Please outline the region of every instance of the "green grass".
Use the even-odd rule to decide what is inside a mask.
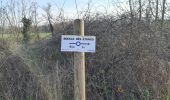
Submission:
[[[0,39],[5,39],[5,40],[12,40],[12,41],[15,41],[15,40],[22,40],[22,33],[19,33],[19,36],[17,37],[17,35],[13,35],[13,34],[3,34],[3,37],[2,34],[0,35]],[[39,37],[40,39],[50,39],[51,38],[51,33],[38,33],[39,34]],[[36,33],[32,33],[30,34],[31,40],[36,40],[37,39],[37,34]],[[18,38],[18,39],[17,39]]]
[[[51,38],[51,33],[39,33],[40,37],[40,39],[43,38],[47,39]]]
[[[22,33],[19,33],[18,38],[17,35],[11,34],[3,34],[3,37],[1,33],[0,35],[0,40],[5,42],[7,46],[10,51],[17,51],[15,50],[23,44],[23,40],[22,42],[23,38]],[[39,38],[38,38],[36,33],[31,33],[30,35],[30,39],[29,43],[31,44],[36,42],[42,40],[50,39],[51,37],[51,33],[39,33]]]

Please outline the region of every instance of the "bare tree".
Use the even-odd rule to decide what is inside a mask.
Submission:
[[[17,0],[6,0],[8,1],[4,3],[5,6],[4,13],[7,20],[6,23],[8,27],[8,32],[15,37],[16,37],[17,40],[20,39],[19,36],[21,32],[21,30],[20,30],[22,26],[21,21],[24,16],[28,16],[26,17],[30,16],[28,14],[29,10],[28,7],[31,2],[26,2],[26,0],[21,0],[23,1]]]
[[[2,4],[2,0],[1,2],[0,13],[0,33],[2,37],[2,39],[4,39],[4,35],[5,23],[6,19],[5,14],[4,10],[5,12],[5,9]]]
[[[151,22],[153,13],[152,10],[151,0],[148,0],[148,3],[146,7],[146,11],[145,15],[147,15],[145,17],[148,24],[152,23]]]
[[[158,11],[159,7],[158,9],[159,5],[158,7],[159,3],[158,5],[159,1],[160,0],[156,0],[156,8],[155,12],[156,10],[155,18],[155,22],[157,22],[158,18]]]
[[[161,1],[163,2],[162,7],[162,18],[161,23],[161,27],[163,27],[165,15],[166,6],[165,8],[166,0]]]
[[[56,38],[55,37],[54,27],[53,26],[52,21],[51,8],[51,4],[48,4],[47,7],[44,8],[44,10],[46,13],[47,19],[49,23],[51,34],[52,32],[52,39]]]
[[[141,0],[139,0],[139,22],[141,20],[142,14],[142,7]]]
[[[31,18],[33,26],[33,32],[37,34],[36,35],[37,39],[41,39],[40,38],[38,30],[38,26],[39,22],[37,18],[38,14],[37,9],[38,11],[38,5],[36,1],[31,3],[33,4],[30,6],[31,14]]]
[[[129,0],[129,4],[131,16],[132,20],[134,16],[133,14],[132,1],[133,0]]]

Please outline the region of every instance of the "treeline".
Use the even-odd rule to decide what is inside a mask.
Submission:
[[[35,1],[19,0],[6,0],[8,1],[1,0],[0,5],[0,33],[1,34],[12,33],[8,30],[11,30],[13,34],[17,34],[22,30],[21,27],[23,27],[22,19],[25,17],[31,20],[32,24],[32,29],[34,33],[39,32],[50,32],[51,30],[53,36],[55,36],[55,24],[58,23],[66,22],[68,21],[67,16],[64,16],[64,6],[57,8],[58,12],[58,14],[53,14],[51,9],[55,8],[55,5],[48,3],[45,7],[41,7],[36,0]],[[159,27],[163,27],[165,22],[167,22],[164,20],[168,20],[169,16],[169,14],[168,16],[169,11],[168,9],[169,5],[168,1],[164,0],[129,0],[122,2],[118,0],[118,2],[114,4],[115,8],[114,10],[106,9],[106,12],[114,12],[113,13],[113,15],[110,13],[107,14],[113,16],[115,20],[120,19],[124,19],[122,18],[127,17],[132,21],[135,19],[140,20],[138,21],[143,20],[147,21],[147,23],[151,24],[156,23],[156,27],[159,23]],[[103,13],[99,13],[95,14],[96,13],[91,11],[93,8],[91,4],[93,2],[89,0],[88,4],[87,9],[83,11],[77,12],[77,16],[81,16],[82,19],[85,19],[94,16],[92,17],[102,16]],[[107,3],[114,3],[114,1],[111,1]],[[108,16],[107,15],[105,12],[105,16]]]

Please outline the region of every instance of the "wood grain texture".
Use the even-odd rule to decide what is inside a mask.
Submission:
[[[75,90],[74,96],[75,100],[86,100],[85,85],[85,53],[83,52],[75,52],[74,55],[74,92]],[[85,36],[84,35],[84,21],[79,19],[76,19],[74,22],[74,31],[75,35]]]

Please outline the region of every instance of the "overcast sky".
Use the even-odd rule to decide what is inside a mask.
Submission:
[[[45,7],[49,2],[52,5],[53,9],[53,14],[59,12],[57,11],[61,8],[63,8],[64,12],[64,15],[67,17],[72,18],[76,18],[77,16],[77,12],[80,13],[83,11],[86,11],[88,7],[88,3],[90,2],[90,6],[91,12],[98,12],[109,13],[113,13],[110,11],[119,12],[117,11],[113,11],[115,10],[119,10],[115,8],[117,7],[121,8],[121,7],[127,10],[128,10],[128,7],[125,6],[128,2],[126,1],[128,0],[36,0],[41,7]],[[124,6],[122,6],[123,4]]]
[[[77,10],[79,14],[80,13],[83,11],[86,11],[87,9],[88,4],[90,1],[90,6],[91,12],[100,12],[100,13],[102,12],[106,14],[106,13],[117,14],[121,12],[125,12],[129,11],[128,0],[36,0],[41,7],[46,6],[47,6],[47,3],[50,3],[52,5],[53,9],[53,14],[57,14],[57,13],[59,9],[59,8],[63,8],[64,12],[64,16],[67,17],[72,18],[76,18],[77,16]],[[149,0],[142,0],[143,3],[147,2]],[[166,0],[168,4],[169,2],[170,4],[170,0]],[[158,1],[160,2],[163,0]],[[76,5],[77,3],[77,7]]]
[[[63,13],[65,18],[74,19],[78,17],[79,14],[80,15],[84,15],[80,13],[87,11],[89,1],[90,3],[90,11],[91,13],[95,12],[95,13],[99,12],[100,13],[116,15],[117,14],[121,14],[123,12],[128,12],[129,10],[128,1],[130,0],[25,0],[26,4],[31,3],[31,1],[33,1],[37,2],[39,6],[39,10],[38,10],[40,14],[39,16],[44,13],[45,15],[43,8],[47,7],[47,5],[49,2],[52,6],[52,12],[53,16],[57,16],[61,10],[61,8],[63,9]],[[146,4],[144,3],[149,1],[147,0],[142,0],[143,4]],[[5,3],[7,1],[11,1],[9,0],[0,0],[1,1]],[[167,0],[168,4],[170,1],[170,0]],[[160,2],[163,0],[158,1]],[[170,7],[170,6],[168,7],[169,9]],[[81,16],[79,17],[80,19],[81,17]],[[21,0],[17,0],[19,1]],[[169,10],[170,12],[170,9]]]

